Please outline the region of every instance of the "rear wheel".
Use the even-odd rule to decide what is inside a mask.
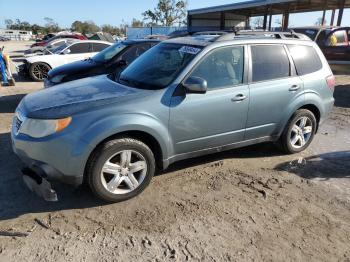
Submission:
[[[142,192],[148,185],[155,172],[155,160],[152,152],[147,145],[140,141],[132,138],[121,138],[106,142],[95,151],[89,161],[87,168],[87,176],[90,187],[97,197],[109,202],[118,202],[126,200],[135,196]]]
[[[51,68],[48,64],[40,62],[36,63],[34,63],[30,65],[29,72],[31,78],[35,81],[43,81],[48,76],[48,72],[52,69]]]
[[[304,150],[309,146],[312,141],[316,131],[317,123],[316,119],[313,113],[306,109],[301,109],[296,111],[296,112],[290,120],[287,125],[280,139],[280,144],[282,149],[287,153],[296,153],[300,152]]]

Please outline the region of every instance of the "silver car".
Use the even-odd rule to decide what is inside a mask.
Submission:
[[[17,108],[12,129],[13,149],[24,162],[41,177],[58,180],[77,185],[87,181],[94,193],[104,200],[113,202],[125,200],[135,196],[144,190],[157,170],[163,170],[176,161],[263,142],[278,142],[285,153],[296,153],[308,148],[319,126],[331,111],[333,105],[334,77],[322,53],[315,43],[309,40],[281,36],[277,34],[236,36],[228,34],[220,36],[203,35],[167,40],[147,51],[127,67],[122,73],[86,78],[61,84],[51,88],[27,95]]]

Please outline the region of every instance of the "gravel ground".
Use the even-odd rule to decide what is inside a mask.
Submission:
[[[29,191],[22,182],[20,171],[21,164],[11,150],[9,132],[14,109],[24,94],[41,89],[42,83],[20,82],[13,88],[0,88],[0,169],[0,261],[146,261],[346,261],[350,260],[350,76],[337,76],[337,86],[335,92],[336,104],[329,119],[321,129],[309,149],[297,155],[282,155],[272,144],[263,144],[180,162],[172,166],[165,172],[155,177],[148,188],[139,196],[126,202],[107,205],[95,199],[87,188],[76,189],[60,184],[53,184],[59,195],[59,202],[46,202]]]

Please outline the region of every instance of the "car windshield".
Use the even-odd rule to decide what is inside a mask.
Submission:
[[[104,62],[108,61],[127,47],[128,46],[122,43],[117,43],[105,49],[94,56],[92,58],[94,61],[103,63]]]
[[[297,29],[292,29],[297,33],[299,33],[304,34],[310,38],[310,39],[314,41],[316,37],[319,30],[317,29],[300,28],[295,28]]]
[[[120,83],[129,86],[144,89],[161,89],[169,85],[188,64],[203,48],[199,46],[197,46],[169,43],[162,43],[154,47],[147,51],[127,67],[120,75],[118,81]]]

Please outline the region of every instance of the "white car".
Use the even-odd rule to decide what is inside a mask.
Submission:
[[[87,59],[113,44],[109,42],[93,40],[80,40],[82,41],[67,42],[64,44],[51,51],[53,54],[33,56],[26,58],[24,62],[24,70],[28,72],[30,77],[35,81],[43,81],[47,76],[48,71],[56,67],[69,63],[82,60]]]
[[[24,52],[24,55],[26,58],[38,55],[52,54],[52,51],[59,47],[60,46],[68,42],[70,44],[74,42],[74,40],[76,41],[80,41],[75,39],[69,38],[61,38],[52,41],[46,46],[36,46],[29,49]]]

